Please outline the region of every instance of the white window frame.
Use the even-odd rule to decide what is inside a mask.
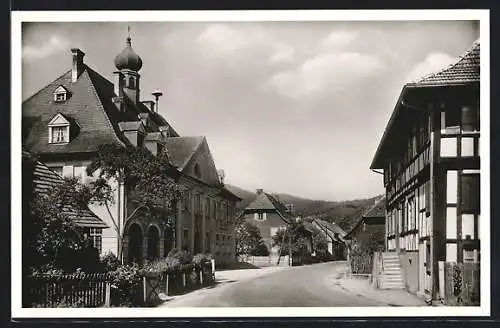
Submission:
[[[267,219],[266,214],[265,212],[256,212],[258,213],[254,213],[254,219],[259,222],[263,222]]]
[[[61,85],[62,86],[57,87],[53,93],[54,101],[55,102],[59,103],[61,102],[65,102],[67,99],[68,90]]]
[[[100,255],[102,252],[102,228],[92,228],[92,226],[89,230],[89,238],[91,239],[93,247],[95,247]]]
[[[54,144],[70,143],[69,142],[69,124],[67,125],[55,125],[49,126],[49,143]],[[53,138],[55,131],[55,129],[59,129],[62,128],[61,131],[63,131],[63,139],[54,141]]]
[[[60,144],[69,143],[70,139],[70,123],[63,115],[59,113],[51,119],[51,120],[48,124],[48,136],[49,140],[47,141],[51,144]],[[54,134],[56,129],[61,129],[61,130],[63,134],[63,138],[60,140],[53,141]]]

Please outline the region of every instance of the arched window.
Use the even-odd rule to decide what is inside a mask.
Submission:
[[[127,87],[130,88],[135,88],[135,80],[133,76],[129,76],[127,81],[128,83]]]
[[[128,231],[129,240],[128,249],[128,263],[134,263],[142,264],[142,252],[143,234],[141,229],[138,224],[133,223],[130,227]]]
[[[159,241],[160,243],[159,233],[158,229],[154,226],[150,226],[148,230],[148,245],[147,252],[148,260],[153,260],[158,258],[159,256]]]
[[[164,232],[164,257],[167,257],[168,254],[173,247],[173,239],[174,235],[172,229],[170,228],[166,228]]]

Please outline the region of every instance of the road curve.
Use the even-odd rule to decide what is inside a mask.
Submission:
[[[329,262],[320,264],[289,268],[274,272],[265,275],[230,283],[208,290],[192,297],[180,298],[163,304],[164,307],[319,307],[368,306],[386,306],[385,304],[356,295],[345,290],[335,283],[335,278],[344,267],[344,263]]]

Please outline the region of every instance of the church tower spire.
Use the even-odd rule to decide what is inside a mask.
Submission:
[[[125,47],[120,54],[116,56],[114,61],[117,71],[114,72],[115,76],[115,93],[120,97],[124,96],[124,93],[133,103],[138,104],[140,96],[139,91],[140,74],[138,72],[142,67],[142,60],[133,49],[131,45],[130,26],[127,27],[128,34]]]

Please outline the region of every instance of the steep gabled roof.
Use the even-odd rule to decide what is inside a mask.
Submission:
[[[372,221],[372,224],[379,224],[380,219],[385,219],[385,203],[386,199],[385,195],[376,200],[375,202],[361,217],[352,227],[346,235],[349,238],[354,231],[362,224]]]
[[[254,199],[245,209],[250,210],[278,210],[278,209],[270,198],[268,194],[263,192],[259,193],[258,193]]]
[[[34,193],[39,196],[46,196],[56,186],[62,183],[63,179],[59,175],[52,171],[46,166],[38,161],[35,165],[33,175],[33,183]],[[63,214],[67,215],[77,226],[84,227],[109,228],[109,226],[89,209],[85,208],[81,209],[72,204],[65,204],[63,207]],[[31,156],[29,153],[23,150],[23,157],[27,156]]]
[[[254,199],[245,209],[245,211],[274,211],[278,213],[283,220],[287,221],[291,217],[287,211],[285,206],[277,199],[272,195],[268,193],[262,191],[257,193]]]
[[[120,138],[118,123],[120,118],[138,119],[133,113],[119,113],[112,101],[112,97],[114,97],[113,84],[88,67],[86,67],[75,83],[71,82],[71,69],[23,102],[22,108],[23,114],[23,128],[25,132],[24,139],[25,146],[33,153],[74,153],[95,151],[99,145],[106,143],[114,143],[122,146],[127,142]],[[72,141],[66,144],[49,144],[48,135],[48,123],[57,113],[63,113],[66,118],[78,123],[79,129],[76,134],[72,135]],[[52,93],[60,84],[70,91],[70,96],[62,103],[54,102]]]
[[[165,139],[165,145],[170,157],[171,162],[175,166],[181,171],[183,170],[185,166],[189,161],[203,142],[204,138],[200,136],[188,137],[171,137]]]
[[[343,241],[343,239],[346,234],[347,233],[336,224],[328,221],[316,218],[312,220],[317,223],[321,228],[325,229],[329,232],[329,236],[334,239],[339,241]]]
[[[363,214],[364,219],[365,218],[380,217],[385,217],[385,201],[386,199],[385,194],[384,196],[377,200],[374,205]]]
[[[471,48],[466,51],[464,55],[459,58],[456,62],[441,70],[425,76],[416,82],[406,84],[409,86],[438,86],[460,84],[471,83],[480,81],[480,41],[475,41]]]
[[[396,121],[403,111],[404,105],[403,106],[404,99],[408,92],[417,88],[427,88],[444,87],[468,85],[477,85],[480,81],[480,42],[476,41],[455,63],[439,71],[424,77],[416,82],[406,83],[403,87],[389,120],[387,124],[380,142],[374,155],[370,167],[372,169],[383,169],[384,163],[385,153],[390,147],[386,145],[387,141],[393,138],[393,132]]]

